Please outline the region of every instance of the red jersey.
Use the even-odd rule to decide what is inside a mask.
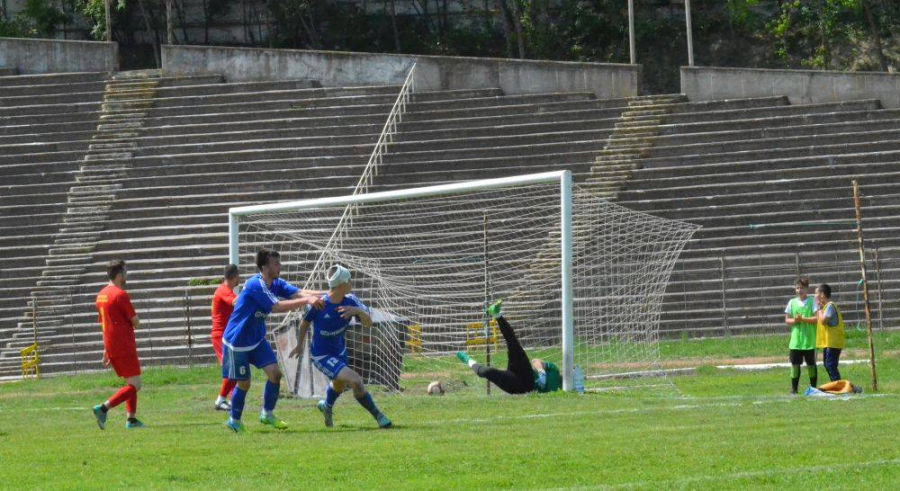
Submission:
[[[130,320],[137,316],[129,297],[125,291],[114,285],[108,285],[99,292],[95,303],[99,314],[99,319],[103,332],[104,344],[107,356],[111,358],[121,358],[135,356],[137,355],[134,329]]]
[[[212,301],[211,312],[212,324],[211,335],[216,336],[221,336],[224,332],[234,308],[233,302],[237,296],[231,288],[224,281],[215,291]]]

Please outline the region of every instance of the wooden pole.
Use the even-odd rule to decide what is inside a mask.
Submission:
[[[876,246],[874,249],[874,259],[876,276],[876,280],[878,284],[878,315],[879,329],[883,331],[884,330],[883,317],[883,286],[881,276],[881,272],[879,256],[879,250]]]
[[[487,313],[487,308],[489,305],[490,299],[489,276],[488,219],[486,212],[483,216],[483,234],[484,278],[484,330],[486,354],[486,363],[489,368],[491,366],[490,325],[491,318]],[[489,380],[486,380],[486,394],[490,396],[491,390],[491,384]]]
[[[167,33],[167,45],[175,45],[174,38],[173,21],[172,10],[172,6],[173,0],[166,0],[166,11]]]
[[[876,364],[873,339],[871,311],[869,296],[865,255],[862,226],[861,206],[859,195],[859,188],[858,181],[852,181],[854,202],[856,215],[858,243],[863,284],[864,311],[866,320],[872,387],[873,392],[878,392],[877,379]]]
[[[111,0],[105,0],[104,4],[105,12],[105,17],[106,29],[105,38],[106,42],[112,42],[112,29],[111,6]]]

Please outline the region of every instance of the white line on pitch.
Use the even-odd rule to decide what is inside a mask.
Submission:
[[[658,481],[641,481],[624,483],[613,485],[579,486],[560,488],[543,488],[542,491],[581,491],[632,488],[652,488],[660,486],[670,487],[674,485],[714,481],[715,482],[776,475],[783,474],[795,474],[799,472],[808,473],[813,472],[828,472],[841,469],[850,468],[869,467],[900,464],[900,458],[891,460],[881,460],[862,462],[855,462],[809,467],[766,470],[760,471],[752,471],[669,479],[665,479]]]

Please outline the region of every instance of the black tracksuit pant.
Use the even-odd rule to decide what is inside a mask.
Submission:
[[[503,317],[498,317],[497,322],[507,345],[508,359],[507,370],[502,370],[475,363],[472,368],[477,375],[488,380],[504,391],[510,394],[521,394],[530,392],[535,389],[533,374],[530,360],[516,337],[510,325]]]

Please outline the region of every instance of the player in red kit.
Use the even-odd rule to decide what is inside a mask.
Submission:
[[[234,309],[234,304],[237,298],[234,289],[240,281],[238,266],[231,264],[224,269],[224,282],[217,287],[212,300],[211,313],[212,324],[211,333],[211,342],[217,358],[221,367],[223,358],[222,351],[222,338],[225,328]],[[238,381],[223,378],[219,394],[214,404],[215,410],[230,411],[230,405],[228,397]]]
[[[125,379],[126,384],[104,403],[93,407],[93,413],[100,428],[104,430],[108,411],[124,402],[126,406],[126,429],[144,428],[143,423],[136,419],[137,394],[141,386],[141,370],[137,353],[134,329],[138,327],[140,322],[125,290],[126,284],[126,273],[125,262],[120,259],[109,262],[107,272],[110,283],[100,291],[96,299],[96,304],[102,329],[104,344],[103,365],[111,366],[117,375]]]

